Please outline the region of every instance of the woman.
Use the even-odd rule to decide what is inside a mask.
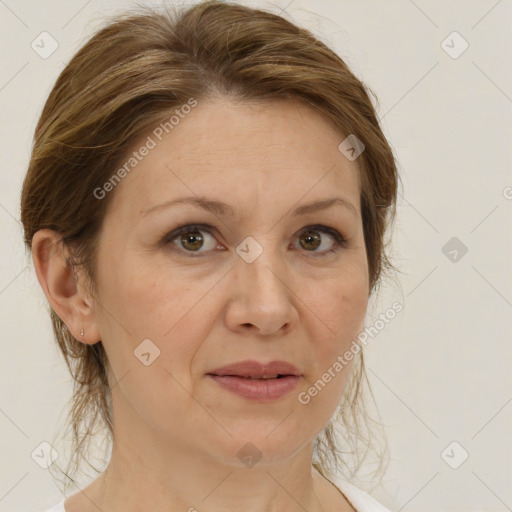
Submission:
[[[22,221],[40,285],[49,301],[55,335],[76,384],[72,420],[78,455],[100,417],[112,436],[112,452],[107,468],[91,484],[61,501],[52,512],[205,510],[294,511],[386,511],[372,497],[340,478],[327,463],[343,464],[334,442],[334,414],[347,421],[359,406],[358,388],[363,378],[362,349],[355,341],[362,331],[368,302],[384,269],[391,268],[384,250],[384,235],[394,213],[398,177],[393,154],[381,130],[366,89],[338,56],[307,32],[276,15],[220,1],[208,1],[176,14],[147,10],[122,16],[95,34],[66,66],[49,96],[36,129],[32,156],[22,193]]]

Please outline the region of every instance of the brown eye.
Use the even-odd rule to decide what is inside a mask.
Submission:
[[[203,256],[211,250],[216,248],[218,244],[215,238],[211,233],[211,227],[204,225],[186,225],[170,233],[163,239],[163,243],[167,245],[175,246],[178,251],[190,256]]]
[[[304,229],[299,235],[299,241],[301,248],[315,256],[321,257],[335,252],[341,248],[345,247],[347,243],[345,239],[336,229],[320,225],[316,226],[310,226]],[[327,242],[327,248],[317,249],[325,244]],[[331,244],[329,244],[329,240],[330,238]]]
[[[321,237],[314,231],[307,231],[302,233],[300,243],[303,248],[309,250],[316,250],[321,244]]]
[[[210,226],[197,224],[199,225],[189,225],[183,226],[167,235],[162,242],[176,247],[178,251],[185,255],[192,256],[205,256],[213,250],[226,250],[221,247],[211,233],[212,229]],[[316,226],[309,226],[299,233],[299,242],[302,249],[313,256],[319,257],[326,256],[333,253],[346,246],[347,243],[344,237],[335,229],[320,225]]]
[[[188,250],[195,251],[201,248],[204,242],[203,237],[199,231],[190,231],[181,235],[180,240],[182,247]]]

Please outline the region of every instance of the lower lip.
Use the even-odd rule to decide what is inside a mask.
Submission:
[[[286,395],[292,391],[296,386],[301,377],[299,376],[287,376],[277,379],[250,379],[242,377],[232,376],[219,376],[210,374],[209,376],[224,388],[234,393],[247,399],[265,401],[274,400]]]

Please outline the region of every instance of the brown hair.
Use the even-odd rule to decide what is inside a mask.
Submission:
[[[357,160],[362,177],[361,208],[370,279],[369,296],[380,284],[382,271],[394,269],[386,254],[385,232],[395,217],[398,174],[393,153],[381,129],[367,89],[338,55],[306,30],[298,27],[281,16],[228,2],[212,0],[178,11],[165,8],[159,11],[148,8],[122,14],[101,29],[80,49],[61,73],[46,102],[35,131],[32,154],[21,197],[21,212],[26,246],[30,249],[33,236],[39,229],[50,228],[57,232],[71,252],[70,268],[83,268],[94,291],[95,257],[99,231],[112,193],[99,201],[92,192],[107,182],[135,138],[153,125],[169,117],[176,109],[193,98],[199,100],[220,94],[238,101],[258,101],[268,99],[299,100],[316,110],[342,135],[354,134],[366,147]],[[93,345],[82,344],[71,335],[63,321],[50,310],[54,333],[74,381],[72,404],[68,419],[72,428],[76,469],[82,457],[87,462],[86,449],[90,437],[98,425],[106,426],[109,440],[112,434],[112,420],[106,355],[101,341]],[[352,454],[359,449],[366,416],[361,396],[361,385],[366,378],[361,350],[336,417],[316,440],[317,469],[327,468],[330,459],[336,466],[347,461],[338,454]],[[342,449],[338,449],[333,426],[338,421],[345,433]]]

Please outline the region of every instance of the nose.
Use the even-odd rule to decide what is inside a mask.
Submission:
[[[227,307],[226,318],[227,326],[234,332],[252,332],[261,335],[283,334],[291,330],[298,320],[298,312],[295,306],[297,299],[294,294],[290,281],[289,272],[277,262],[277,258],[266,254],[270,251],[264,251],[257,259],[250,263],[241,258],[236,258],[231,275],[231,280],[229,284],[231,297]]]

